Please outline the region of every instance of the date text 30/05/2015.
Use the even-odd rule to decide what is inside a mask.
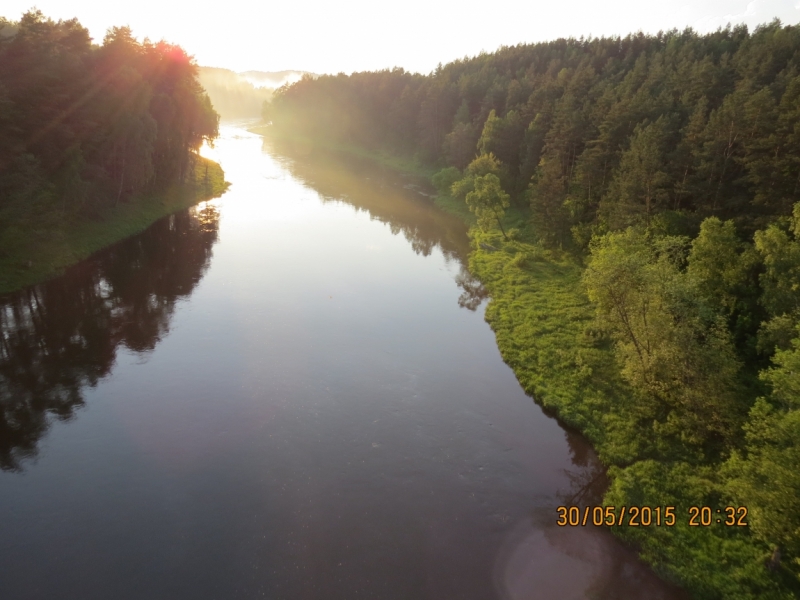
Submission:
[[[577,506],[558,506],[557,511],[558,517],[556,522],[557,526],[627,526],[631,527],[666,526],[675,526],[678,521],[675,506],[654,507],[624,506],[620,507],[610,506],[581,507]],[[689,526],[704,526],[719,525],[743,527],[747,526],[747,517],[748,509],[744,507],[733,507],[717,508],[692,506],[688,508],[686,517]]]

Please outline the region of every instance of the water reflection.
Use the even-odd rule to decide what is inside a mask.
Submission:
[[[296,179],[317,192],[323,202],[341,202],[351,205],[358,211],[367,211],[372,219],[387,224],[394,235],[402,233],[417,254],[428,256],[438,246],[447,259],[465,262],[470,250],[465,226],[461,220],[435,208],[423,183],[381,167],[366,159],[271,139],[264,138],[263,149],[279,161]]]
[[[205,204],[157,222],[143,234],[122,242],[71,269],[63,276],[0,299],[0,469],[13,471],[22,469],[25,459],[33,457],[52,420],[69,420],[83,403],[82,387],[96,385],[99,380],[110,373],[120,346],[142,353],[152,350],[167,333],[177,301],[190,294],[202,277],[209,263],[212,247],[217,238],[219,215],[214,205]]]
[[[603,497],[608,487],[607,469],[598,458],[596,454],[583,436],[578,432],[564,426],[573,468],[563,470],[570,485],[568,489],[560,491],[557,495],[562,505],[591,506],[597,506],[602,504]]]
[[[458,299],[458,305],[473,312],[489,295],[481,283],[469,273],[466,264],[470,249],[466,226],[460,219],[435,208],[431,200],[433,192],[423,181],[400,174],[362,158],[329,151],[306,144],[264,137],[263,150],[271,155],[298,180],[318,193],[323,202],[341,202],[351,205],[358,211],[366,211],[372,219],[387,224],[393,235],[402,234],[409,242],[415,253],[428,257],[437,246],[448,261],[460,262],[460,270],[455,279],[456,285],[464,291]]]
[[[456,278],[456,282],[459,288],[463,290],[458,299],[459,307],[466,308],[471,311],[475,311],[484,300],[488,298],[488,292],[479,280],[472,276],[466,268],[462,266],[462,268]]]

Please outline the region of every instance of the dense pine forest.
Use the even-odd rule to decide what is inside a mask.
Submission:
[[[486,312],[504,356],[527,391],[592,440],[608,469],[607,506],[677,506],[675,526],[614,526],[665,577],[680,583],[700,598],[793,598],[800,592],[800,28],[774,22],[750,32],[743,25],[702,36],[690,30],[620,38],[572,39],[512,47],[443,65],[427,76],[394,70],[308,78],[279,90],[263,112],[275,132],[407,156],[438,172],[432,178],[444,202],[466,203],[474,217],[471,270],[484,281],[493,298]],[[689,518],[691,506],[722,510],[707,523]],[[747,507],[747,518],[725,526],[725,507]]]
[[[76,19],[55,22],[36,10],[24,14],[18,23],[0,19],[0,261],[3,273],[1,287],[5,290],[26,279],[16,271],[33,268],[48,273],[46,262],[66,252],[81,257],[98,247],[92,240],[80,240],[85,248],[75,250],[64,245],[43,256],[40,247],[54,244],[55,238],[65,238],[78,223],[108,219],[120,205],[144,203],[146,194],[162,194],[172,186],[194,183],[201,160],[196,153],[203,142],[217,137],[219,118],[198,80],[197,66],[182,48],[162,42],[138,42],[127,27],[110,28],[101,45],[93,44],[88,32]],[[216,165],[202,164],[202,177],[216,179],[221,185],[221,173]],[[197,197],[198,191],[182,191],[184,196]]]

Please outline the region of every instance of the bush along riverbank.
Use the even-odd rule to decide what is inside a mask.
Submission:
[[[58,275],[67,267],[118,241],[141,232],[159,219],[209,199],[222,195],[229,185],[225,180],[222,168],[215,162],[198,157],[189,179],[182,183],[176,183],[161,191],[140,194],[136,197],[104,208],[90,217],[60,214],[47,211],[36,211],[35,207],[21,215],[17,213],[12,224],[0,231],[0,293],[7,293]]]

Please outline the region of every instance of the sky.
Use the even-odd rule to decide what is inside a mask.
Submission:
[[[398,67],[423,73],[431,72],[438,64],[506,46],[569,37],[623,35],[640,30],[647,33],[689,26],[704,34],[728,23],[745,24],[751,28],[779,17],[784,24],[800,23],[800,0],[661,0],[657,2],[638,0],[411,0],[389,3],[359,0],[226,0],[218,4],[183,0],[137,0],[133,2],[99,2],[95,0],[3,0],[0,15],[15,21],[34,3],[45,15],[55,19],[77,18],[99,43],[110,25],[129,25],[138,39],[165,40],[183,46],[201,65],[223,67],[238,71],[302,70],[317,73],[338,73]]]

